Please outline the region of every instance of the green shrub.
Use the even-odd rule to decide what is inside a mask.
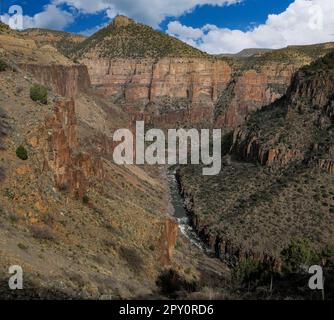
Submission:
[[[28,159],[28,153],[26,149],[24,148],[26,147],[20,146],[16,149],[16,153],[17,157],[24,161]]]
[[[25,251],[29,249],[28,248],[25,244],[20,243],[19,242],[17,246],[20,248],[20,249]]]
[[[247,259],[239,264],[238,266],[233,269],[232,276],[233,282],[237,285],[250,284],[250,283],[254,284],[260,280],[265,272],[265,267],[263,263],[249,259]]]
[[[6,70],[7,68],[8,67],[6,62],[1,59],[0,60],[0,72],[2,72]]]
[[[10,189],[6,188],[5,191],[5,195],[8,199],[13,200],[15,197],[15,193]]]
[[[48,93],[47,89],[43,86],[42,85],[34,84],[30,89],[30,96],[33,101],[39,102],[43,104],[47,104]]]
[[[82,200],[84,204],[88,204],[89,203],[89,199],[88,195],[84,195],[82,199]]]
[[[303,271],[303,267],[308,267],[312,262],[316,260],[316,256],[309,245],[308,241],[304,240],[298,240],[296,241],[292,241],[290,245],[282,251],[281,255],[283,262],[283,271],[287,273],[298,273]]]

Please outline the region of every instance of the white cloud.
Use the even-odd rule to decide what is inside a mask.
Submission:
[[[32,16],[23,15],[23,29],[32,28],[44,28],[51,29],[62,30],[74,21],[74,17],[71,13],[62,10],[55,5],[51,4],[45,6],[43,11]],[[5,15],[0,16],[1,21],[8,24],[11,16],[7,14],[3,14]]]
[[[176,21],[171,22],[168,26],[167,33],[174,36],[207,52],[215,54],[222,53],[235,53],[240,51],[245,48],[272,48],[274,49],[296,44],[311,44],[325,42],[334,40],[334,0],[296,0],[282,13],[269,15],[265,24],[256,27],[246,32],[238,30],[231,30],[210,25],[206,25],[201,28],[193,28],[185,26]]]
[[[97,1],[89,0],[54,0],[53,3],[58,4],[66,4],[75,8],[84,13],[93,13],[105,10],[107,11],[109,17],[113,18],[116,14],[123,14],[140,22],[148,24],[154,27],[158,27],[159,25],[166,17],[171,16],[176,17],[192,10],[197,6],[206,5],[213,5],[220,6],[237,3],[244,0],[165,0],[95,0]]]
[[[78,33],[84,36],[88,37],[92,35],[101,29],[105,27],[106,27],[107,24],[103,24],[90,28],[86,29]]]

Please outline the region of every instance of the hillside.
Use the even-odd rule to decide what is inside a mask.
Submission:
[[[91,55],[94,51],[94,55],[98,57],[119,58],[152,58],[175,57],[207,57],[208,55],[186,44],[175,38],[171,37],[164,33],[156,31],[150,27],[136,22],[126,17],[118,16],[114,20],[110,25],[100,30],[92,36],[78,45],[73,52],[73,56],[80,58]]]
[[[129,166],[116,166],[112,161],[112,152],[115,146],[111,134],[118,128],[126,128],[130,122],[129,116],[108,100],[93,93],[86,67],[74,63],[49,45],[40,46],[32,39],[5,27],[5,32],[0,35],[0,227],[1,276],[0,298],[51,299],[126,299],[144,297],[168,298],[156,283],[158,278],[171,268],[176,269],[181,278],[197,282],[202,287],[205,277],[212,274],[210,269],[213,262],[196,248],[191,247],[188,240],[178,234],[178,226],[170,215],[168,188],[163,178],[163,171],[158,168]],[[10,265],[21,265],[24,272],[24,290],[17,292],[10,291],[6,285],[8,270]],[[225,270],[225,265],[217,265],[215,270]]]
[[[333,98],[334,80],[334,54],[330,53],[323,58],[300,70],[294,77],[287,93],[283,98],[251,115],[246,124],[236,129],[233,135],[226,136],[224,166],[220,175],[212,177],[202,177],[200,168],[192,166],[181,168],[179,178],[186,205],[193,216],[194,225],[203,238],[216,252],[222,260],[229,261],[232,265],[247,258],[263,261],[267,261],[270,256],[279,267],[281,263],[280,253],[291,241],[300,239],[310,242],[319,256],[326,247],[333,247],[334,186],[333,182],[334,166],[334,102]]]
[[[19,33],[25,38],[29,38],[35,41],[38,47],[42,47],[48,45],[52,46],[59,50],[59,52],[65,55],[65,56],[69,56],[73,51],[78,44],[84,41],[86,37],[80,35],[74,34],[58,31],[43,29],[28,29]]]
[[[221,57],[240,58],[249,58],[255,56],[260,56],[266,53],[273,51],[272,49],[260,48],[248,48],[250,49],[245,49],[235,54],[218,54],[217,57]]]
[[[285,48],[274,50],[260,49],[260,54],[254,49],[255,54],[247,54],[253,52],[253,49],[245,50],[243,51],[235,57],[236,68],[240,73],[240,70],[252,69],[259,70],[265,66],[271,63],[281,63],[287,65],[291,64],[306,65],[324,55],[330,52],[334,49],[334,43],[326,43],[322,44],[293,46],[289,46]]]

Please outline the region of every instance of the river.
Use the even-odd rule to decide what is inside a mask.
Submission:
[[[172,170],[167,170],[167,178],[170,190],[171,200],[173,207],[174,211],[173,216],[177,219],[181,233],[191,242],[191,244],[197,247],[207,253],[210,253],[211,251],[202,241],[190,224],[190,219],[184,205],[183,199],[180,193],[179,186],[175,176],[176,172]]]

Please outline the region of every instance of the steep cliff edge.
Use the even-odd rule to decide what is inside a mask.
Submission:
[[[296,71],[328,53],[334,49],[334,43],[327,43],[318,45],[304,46],[293,46],[261,54],[260,56],[232,59],[233,79],[227,87],[221,94],[215,106],[214,117],[216,126],[223,126],[232,129],[245,122],[252,113],[284,96]]]
[[[179,179],[186,206],[193,217],[194,226],[203,239],[215,250],[217,256],[234,264],[249,258],[262,261],[274,261],[276,268],[280,269],[280,251],[294,239],[308,239],[318,253],[327,245],[333,245],[333,232],[332,215],[334,211],[333,158],[334,133],[333,124],[334,54],[332,53],[302,69],[294,76],[286,96],[265,108],[252,114],[247,123],[235,130],[229,156],[233,161],[227,161],[221,173],[214,177],[201,177],[201,169],[194,166],[180,168]]]
[[[82,65],[51,65],[47,64],[43,65],[35,64],[20,64],[19,66],[23,71],[28,73],[32,75],[38,82],[44,85],[56,93],[64,97],[73,98],[81,92],[88,92],[91,88],[91,84],[89,75],[86,66]]]
[[[54,48],[49,45],[38,47],[33,38],[27,37],[24,34],[15,32],[11,30],[9,34],[0,34],[0,55],[4,56],[9,62],[14,69],[21,69],[23,73],[28,73],[37,81],[48,87],[51,91],[68,98],[73,98],[81,91],[88,91],[91,85],[89,75],[86,66],[77,64],[64,56]]]
[[[252,113],[282,97],[286,93],[295,72],[301,67],[324,55],[334,47],[332,43],[312,46],[296,46],[268,52],[261,55],[243,58],[219,58],[208,55],[175,39],[125,17],[117,17],[110,25],[79,44],[73,53],[74,57],[87,66],[92,84],[97,92],[105,97],[113,97],[114,101],[122,106],[135,117],[146,117],[152,125],[161,126],[177,123],[179,126],[196,125],[221,127],[232,129],[245,122]]]
[[[249,161],[257,161],[263,165],[272,165],[276,164],[282,166],[288,165],[290,161],[310,160],[331,155],[332,142],[331,127],[333,119],[333,93],[334,87],[333,52],[298,71],[295,75],[285,97],[280,101],[251,116],[246,126],[237,129],[234,133],[234,139],[231,151],[242,159]]]
[[[224,89],[231,78],[231,69],[224,61],[220,61],[201,58],[171,58],[167,57],[159,60],[145,59],[140,60],[130,59],[104,59],[86,58],[80,61],[87,66],[91,81],[97,92],[106,97],[114,97],[115,100],[134,113],[138,112],[147,112],[154,117],[162,116],[190,109],[202,109],[206,110],[206,116],[211,120],[214,105],[220,92]]]
[[[203,115],[205,121],[212,122],[213,107],[219,96],[231,79],[232,70],[226,61],[214,58],[164,33],[156,31],[149,27],[135,22],[125,17],[116,17],[112,23],[78,45],[73,52],[73,57],[77,59],[83,64],[87,66],[91,81],[97,92],[105,97],[113,97],[114,101],[120,104],[134,115],[147,112],[157,122],[162,122],[162,118],[167,114],[176,117],[181,113],[190,110],[200,110],[197,122]]]

